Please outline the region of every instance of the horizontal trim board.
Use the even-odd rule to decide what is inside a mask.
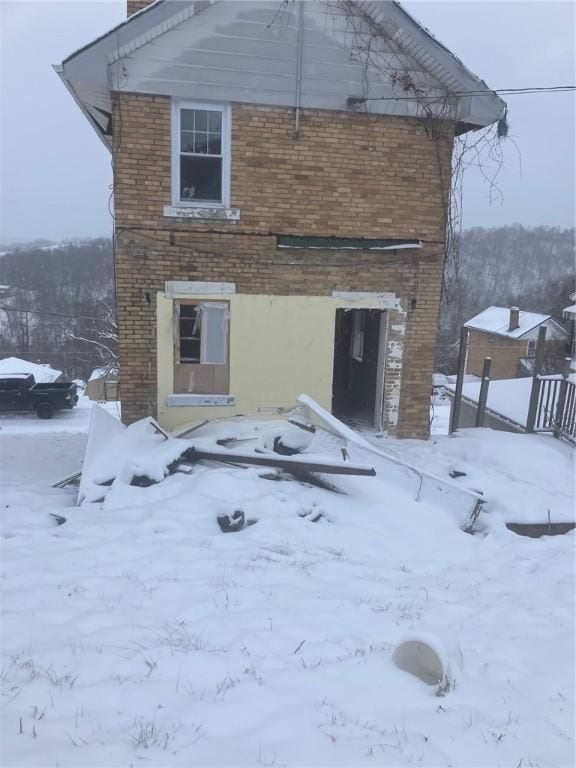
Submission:
[[[324,250],[392,250],[423,247],[421,241],[394,239],[340,238],[334,237],[321,237],[293,236],[277,236],[277,248],[317,249]]]
[[[173,395],[169,395],[164,402],[167,407],[226,406],[230,406],[235,404],[235,397],[230,395],[202,394],[177,394]]]
[[[399,309],[399,300],[395,293],[389,292],[338,291],[332,291],[332,298],[348,302],[361,302],[363,308],[390,309]],[[367,302],[372,307],[365,307]]]
[[[163,213],[164,217],[179,218],[216,220],[237,221],[240,219],[240,210],[236,208],[213,207],[187,206],[164,206]]]
[[[171,298],[180,295],[189,295],[196,296],[236,294],[236,283],[218,282],[182,281],[165,281],[165,293],[166,297]]]

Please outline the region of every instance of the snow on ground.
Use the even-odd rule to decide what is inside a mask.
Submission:
[[[449,430],[451,407],[451,400],[449,396],[442,387],[438,387],[433,393],[431,402],[430,421],[430,433],[432,436],[441,435],[447,435]]]
[[[523,426],[526,425],[533,378],[529,377],[512,379],[492,380],[489,385],[487,403],[489,409]],[[464,383],[462,393],[464,397],[477,403],[479,398],[481,381]]]
[[[505,518],[544,507],[573,511],[571,448],[548,437],[469,429],[430,441],[376,442],[394,454],[444,476],[453,467],[468,473],[458,481],[484,491],[489,501],[481,536],[463,534],[451,513],[375,478],[331,478],[347,495],[286,481],[263,480],[258,470],[204,464],[189,475],[174,475],[150,489],[127,486],[101,510],[97,504],[75,508],[73,491],[49,489],[49,482],[77,468],[85,438],[81,408],[69,420],[33,421],[14,429],[1,420],[3,629],[2,700],[2,765],[7,766],[257,766],[407,766],[574,766],[574,534],[536,539],[515,536],[502,525]],[[426,631],[458,650],[453,688],[445,695],[394,666],[390,656],[401,637]],[[201,440],[258,430],[266,443],[275,429],[273,424],[232,422],[200,429]],[[235,534],[222,534],[215,516],[237,508],[259,522]],[[68,517],[58,528],[49,511]]]
[[[527,422],[529,404],[533,380],[531,376],[521,378],[494,380],[490,381],[488,390],[487,405],[488,409],[509,419],[524,427]],[[463,396],[477,404],[479,399],[481,380],[474,376],[475,380],[464,381],[462,392]],[[456,386],[455,377],[446,377],[450,380],[446,386],[454,392]],[[554,376],[547,377],[541,378],[558,378]]]
[[[41,420],[34,412],[13,414],[5,413],[0,413],[0,435],[7,434],[28,434],[33,431],[35,435],[42,434],[51,434],[64,432],[87,433],[91,409],[94,402],[79,392],[79,398],[77,406],[73,409],[57,411],[53,418],[48,420]],[[115,417],[120,419],[120,404],[112,401],[98,404]],[[82,452],[77,458],[77,465],[82,461]]]

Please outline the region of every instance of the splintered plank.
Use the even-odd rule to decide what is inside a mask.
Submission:
[[[229,451],[210,451],[191,447],[184,452],[181,458],[191,462],[202,460],[216,461],[224,463],[249,465],[279,468],[289,472],[300,471],[330,474],[365,476],[375,476],[376,472],[372,466],[349,463],[312,461],[302,457],[286,457],[263,455],[245,454]]]

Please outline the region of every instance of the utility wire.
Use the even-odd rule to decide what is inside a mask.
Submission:
[[[484,95],[490,94],[515,95],[520,95],[544,93],[559,93],[576,91],[576,85],[563,85],[559,86],[532,87],[520,88],[512,88],[458,91],[453,91],[442,94],[430,95],[429,96],[420,94],[409,96],[396,96],[374,97],[353,99],[358,102],[373,101],[411,100],[410,101],[426,99],[437,99],[449,96]]]
[[[49,316],[72,319],[91,320],[100,322],[106,318],[104,317],[95,317],[76,315],[63,314],[59,313],[38,311],[29,309],[16,308],[10,307],[0,306],[0,311],[9,312],[14,312],[27,313],[36,315]]]

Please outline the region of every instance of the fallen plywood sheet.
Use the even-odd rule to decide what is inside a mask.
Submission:
[[[88,439],[78,497],[78,504],[85,502],[100,502],[103,497],[108,497],[108,491],[125,484],[130,484],[134,477],[139,478],[144,476],[157,483],[164,479],[167,472],[167,467],[179,457],[186,446],[186,442],[172,438],[150,417],[144,418],[126,427],[98,406],[92,408]]]
[[[413,484],[416,500],[425,497],[429,500],[451,508],[461,516],[461,523],[465,524],[475,510],[487,501],[482,494],[430,473],[398,458],[372,444],[323,408],[309,396],[302,394],[297,399],[298,403],[306,407],[313,418],[323,427],[324,437],[316,433],[315,442],[320,445],[332,436],[333,440],[345,441],[351,458],[358,460],[368,460],[373,463],[380,476],[387,479],[396,479],[405,486],[407,480]]]
[[[91,481],[90,470],[102,453],[106,451],[106,447],[112,438],[124,432],[126,428],[122,423],[103,408],[95,404],[91,408],[87,442],[84,457],[82,474],[80,480],[77,503],[80,504],[86,496],[88,486]]]

